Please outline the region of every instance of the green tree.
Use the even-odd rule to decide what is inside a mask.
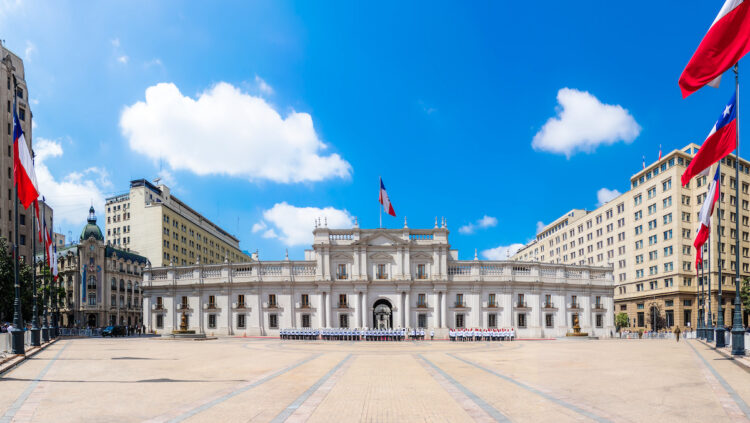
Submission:
[[[0,238],[0,321],[12,321],[14,313],[14,301],[15,297],[14,280],[14,259],[10,253],[8,244],[4,238]],[[33,289],[31,281],[31,267],[24,263],[19,263],[19,280],[21,287],[21,304],[22,318],[24,322],[30,322],[32,314]]]
[[[618,332],[621,328],[625,327],[629,327],[629,318],[627,313],[623,312],[619,313],[615,316],[615,322]]]

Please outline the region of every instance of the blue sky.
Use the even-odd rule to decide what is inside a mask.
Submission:
[[[329,216],[329,226],[348,224],[356,215],[362,227],[378,226],[377,179],[382,175],[398,217],[383,217],[386,227],[401,227],[405,215],[411,228],[433,227],[435,215],[447,217],[452,246],[460,250],[461,258],[471,258],[475,247],[486,257],[504,256],[502,247],[532,239],[539,221],[547,223],[572,208],[596,208],[600,189],[626,191],[645,154],[648,162],[656,160],[660,143],[665,152],[704,139],[733,89],[730,74],[719,89],[705,88],[683,101],[676,80],[724,1],[646,2],[542,2],[531,9],[528,2],[170,2],[36,2],[0,0],[0,37],[8,48],[24,58],[35,121],[33,136],[42,186],[56,212],[56,229],[78,235],[91,200],[101,209],[104,197],[127,190],[130,179],[163,177],[183,200],[239,237],[243,250],[259,249],[262,259],[282,258],[286,247],[295,259],[310,245],[313,216]]]

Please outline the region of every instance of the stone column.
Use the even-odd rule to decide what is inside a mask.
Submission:
[[[326,328],[331,328],[333,324],[332,322],[331,315],[331,292],[329,291],[325,293],[325,306],[326,324]]]
[[[361,320],[362,315],[361,306],[360,293],[355,293],[355,297],[356,299],[353,304],[354,306],[355,324],[357,328],[361,328],[362,327]]]
[[[405,298],[405,294],[403,291],[399,293],[399,307],[401,311],[401,315],[399,319],[399,326],[404,327],[405,327],[405,304],[404,300]]]
[[[317,298],[318,300],[317,310],[318,324],[318,328],[325,328],[325,317],[324,313],[325,309],[324,304],[324,298],[325,292],[318,292]]]
[[[367,298],[367,292],[363,292],[362,295],[362,305],[361,309],[362,315],[362,319],[363,327],[369,327],[369,306]]]
[[[447,327],[447,291],[443,291],[442,294],[440,312],[441,310],[441,325],[442,329]]]
[[[404,327],[410,327],[410,294],[407,290],[407,292],[405,292],[404,315]]]

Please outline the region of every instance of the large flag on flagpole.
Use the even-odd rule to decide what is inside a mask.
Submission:
[[[714,208],[714,206],[720,195],[719,192],[720,186],[719,182],[720,178],[720,169],[718,165],[715,174],[701,208],[698,216],[700,224],[701,225],[693,245],[697,251],[696,263],[700,262],[701,248],[708,238],[711,228],[711,218]]]
[[[735,92],[721,113],[716,123],[712,129],[701,147],[694,157],[681,177],[681,182],[684,187],[692,178],[723,158],[736,148],[737,144],[737,122],[736,99],[737,93]]]
[[[390,201],[381,177],[380,181],[380,185],[379,202],[383,205],[383,209],[390,215],[395,217],[396,215],[395,211]]]
[[[25,209],[28,209],[32,202],[39,197],[39,191],[32,158],[25,140],[24,132],[20,124],[16,111],[16,104],[14,99],[13,121],[14,159],[14,182],[17,188],[17,193],[19,200]]]
[[[40,215],[39,210],[38,199],[35,199],[33,203],[34,207],[34,212],[36,221],[36,225],[39,242],[41,243],[43,242],[42,235],[42,228],[40,220]]]
[[[679,78],[683,99],[707,84],[718,88],[722,73],[737,63],[750,49],[750,2],[742,0],[726,0],[715,19],[702,40]]]

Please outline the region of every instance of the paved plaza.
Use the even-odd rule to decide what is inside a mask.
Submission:
[[[750,421],[750,373],[696,341],[680,342],[661,340],[571,340],[458,343],[436,341],[385,343],[330,341],[282,341],[274,339],[227,338],[204,341],[173,341],[154,338],[97,339],[63,339],[0,378],[0,422],[20,421],[51,422],[247,422],[301,422],[364,421],[385,422],[436,421],[453,422],[476,421],[663,421]]]

